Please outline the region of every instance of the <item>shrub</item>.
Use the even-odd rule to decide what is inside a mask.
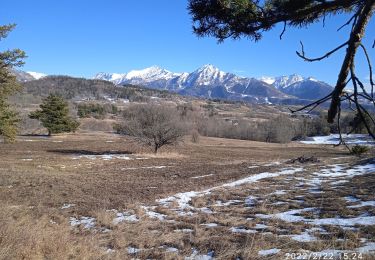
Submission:
[[[182,138],[185,133],[185,129],[179,120],[179,116],[175,108],[154,104],[148,104],[144,105],[136,105],[132,107],[124,113],[125,117],[125,121],[124,124],[114,126],[114,128],[118,133],[128,135],[133,137],[140,142],[151,147],[153,147],[154,153],[157,153],[158,149],[165,145],[171,145],[177,143]]]
[[[369,148],[366,146],[358,145],[354,145],[356,146],[352,147],[350,153],[354,155],[359,156],[369,151]]]

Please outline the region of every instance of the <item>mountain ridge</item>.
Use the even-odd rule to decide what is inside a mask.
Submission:
[[[190,73],[186,72],[182,73],[174,73],[156,66],[140,70],[133,70],[128,73],[98,73],[93,77],[96,79],[108,80],[118,85],[127,84],[136,84],[151,88],[173,91],[185,95],[197,96],[207,98],[217,98],[235,100],[253,101],[262,103],[269,103],[268,99],[306,99],[311,100],[327,94],[333,89],[326,83],[312,78],[308,78],[297,74],[293,74],[289,76],[269,77],[263,77],[259,79],[248,77],[242,77],[235,74],[222,71],[218,68],[211,64],[207,64]],[[309,87],[314,89],[313,93],[304,89]],[[304,84],[296,84],[304,81]],[[314,92],[318,95],[313,97]],[[293,84],[295,88],[290,88]],[[304,95],[305,91],[308,94]],[[293,94],[298,92],[298,95]],[[296,90],[299,86],[300,89]]]

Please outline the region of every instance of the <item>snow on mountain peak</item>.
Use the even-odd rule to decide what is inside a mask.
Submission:
[[[308,77],[307,80],[318,82],[318,80],[312,77]]]
[[[35,72],[29,71],[27,73],[37,80],[43,78],[47,76],[46,74],[42,73]]]
[[[186,80],[187,84],[202,85],[210,85],[219,81],[223,81],[224,79],[228,74],[222,71],[221,71],[216,67],[210,64],[206,64],[189,75]]]
[[[293,74],[289,76],[284,76],[276,77],[274,82],[273,85],[278,89],[283,89],[295,83],[305,80],[305,78],[301,76],[296,74]]]
[[[260,78],[259,79],[259,80],[264,82],[270,85],[272,85],[274,83],[276,79],[273,77],[264,76]]]

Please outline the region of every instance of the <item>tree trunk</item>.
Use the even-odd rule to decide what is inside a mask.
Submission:
[[[335,88],[332,95],[332,100],[328,112],[328,116],[327,120],[329,123],[333,123],[335,117],[336,117],[340,103],[340,96],[343,90],[346,86],[347,79],[350,71],[351,66],[353,65],[356,52],[360,42],[361,42],[365,32],[366,26],[368,23],[372,14],[375,5],[374,1],[366,1],[358,17],[358,20],[353,29],[350,36],[346,53],[338,78]]]
[[[158,145],[155,145],[154,148],[154,153],[156,154],[158,150]]]

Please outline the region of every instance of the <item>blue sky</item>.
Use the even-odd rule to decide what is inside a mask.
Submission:
[[[323,62],[309,63],[303,61],[294,54],[300,48],[299,41],[304,41],[306,54],[317,56],[345,41],[348,36],[346,29],[336,33],[336,29],[345,22],[345,17],[327,18],[325,29],[320,22],[306,29],[288,29],[280,42],[279,37],[282,28],[278,27],[264,34],[264,39],[256,43],[244,39],[237,41],[230,40],[219,45],[214,38],[197,38],[192,32],[191,18],[188,14],[186,0],[71,0],[56,1],[46,0],[2,0],[0,12],[0,24],[17,23],[17,28],[0,45],[1,49],[18,47],[26,51],[28,56],[23,70],[41,72],[48,74],[62,74],[74,76],[92,77],[98,72],[126,72],[133,69],[142,69],[156,64],[174,72],[189,72],[205,64],[213,64],[226,72],[234,72],[240,75],[253,77],[287,75],[295,73],[307,76],[312,76],[332,84],[335,82],[344,53],[340,52]],[[365,42],[369,47],[370,56],[375,57],[375,50],[370,48],[375,36],[375,23],[373,19],[368,27]],[[359,55],[357,66],[358,76],[364,79],[369,76],[367,68]]]

